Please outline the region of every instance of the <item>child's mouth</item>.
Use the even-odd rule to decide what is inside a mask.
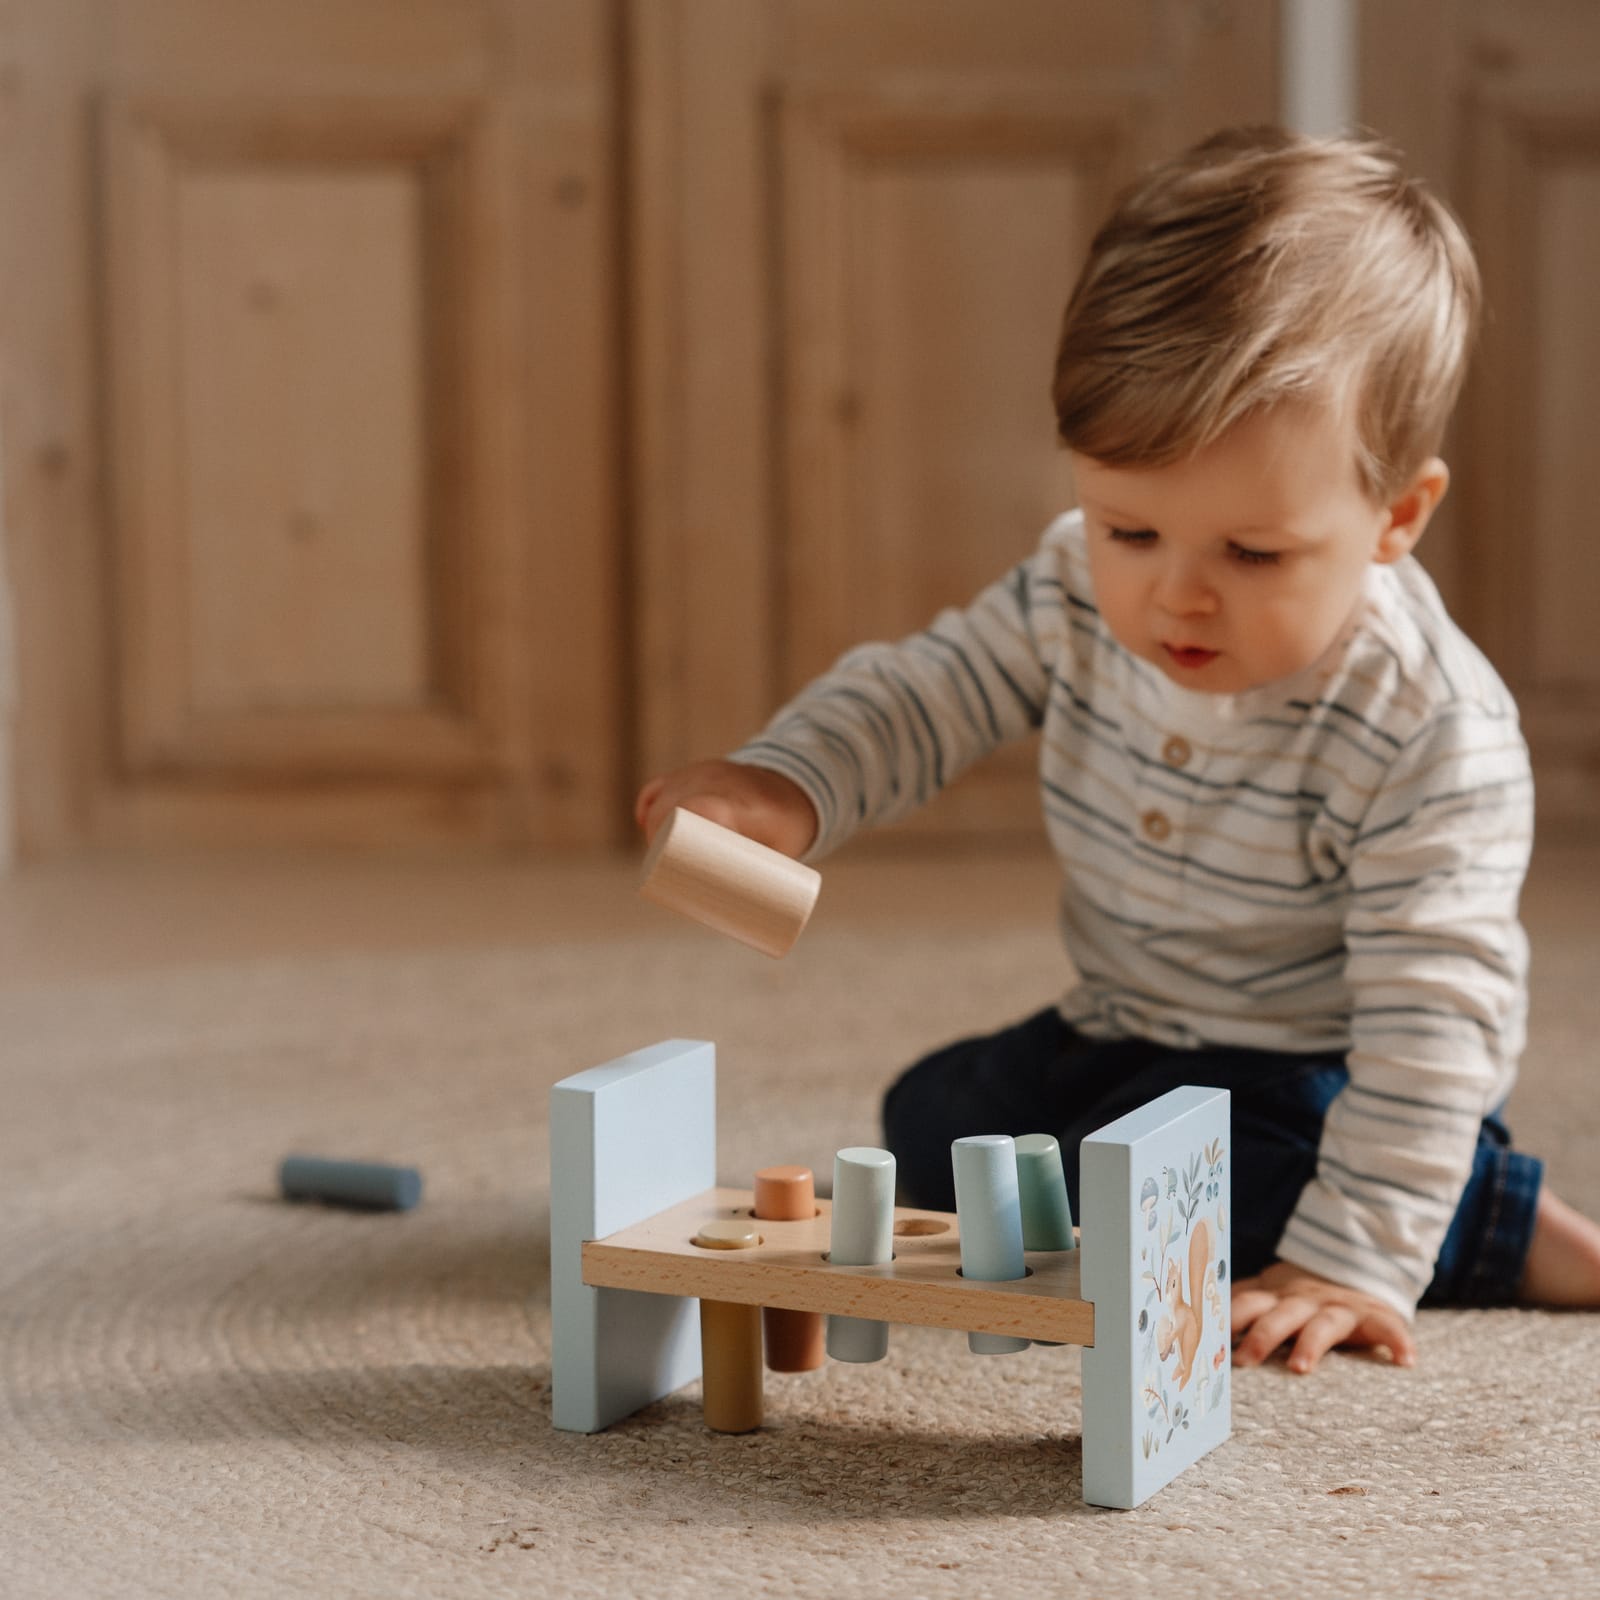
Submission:
[[[1218,651],[1205,648],[1164,644],[1163,648],[1172,660],[1182,668],[1193,670],[1206,666],[1218,656]]]

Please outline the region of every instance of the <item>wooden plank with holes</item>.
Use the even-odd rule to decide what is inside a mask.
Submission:
[[[866,1318],[898,1324],[997,1333],[1060,1343],[1094,1344],[1094,1306],[1080,1298],[1079,1251],[1027,1253],[1028,1277],[1008,1282],[970,1282],[960,1277],[960,1227],[956,1214],[897,1207],[895,1214],[895,1260],[882,1266],[846,1267],[827,1262],[832,1207],[822,1200],[813,1219],[789,1222],[761,1221],[761,1245],[731,1253],[696,1247],[692,1238],[709,1221],[754,1215],[751,1191],[717,1187],[582,1247],[582,1276],[587,1285]]]

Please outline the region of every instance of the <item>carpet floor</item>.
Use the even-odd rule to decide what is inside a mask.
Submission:
[[[838,1146],[876,1141],[880,1091],[905,1060],[950,1036],[1012,1020],[1059,990],[1063,967],[1048,927],[818,924],[781,964],[663,918],[628,937],[315,952],[46,979],[0,992],[0,1592],[7,1596],[731,1596],[736,1594],[950,1596],[1207,1594],[1492,1594],[1511,1584],[1564,1595],[1600,1595],[1592,1533],[1600,1514],[1600,1316],[1515,1310],[1423,1313],[1415,1371],[1344,1353],[1303,1378],[1278,1363],[1234,1375],[1234,1438],[1134,1513],[1090,1509],[1081,1502],[1080,1353],[1065,1348],[976,1360],[959,1334],[895,1328],[886,1363],[767,1379],[768,1423],[748,1437],[706,1433],[694,1385],[597,1437],[555,1432],[549,1418],[547,1089],[561,1077],[663,1037],[712,1038],[719,1047],[720,1181],[745,1185],[756,1166],[797,1160],[826,1173]],[[1593,902],[1552,884],[1547,912],[1530,911],[1538,968],[1531,1050],[1509,1120],[1574,1204],[1600,1211],[1592,1048],[1600,1026]],[[426,1175],[422,1206],[406,1215],[359,1215],[276,1199],[275,1164],[291,1149],[413,1163]]]

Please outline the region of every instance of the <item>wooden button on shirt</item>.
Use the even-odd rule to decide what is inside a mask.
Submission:
[[[1175,767],[1180,767],[1188,763],[1193,753],[1190,743],[1180,736],[1173,735],[1167,739],[1162,750],[1163,759],[1169,764]]]
[[[1141,824],[1147,836],[1156,841],[1166,840],[1172,830],[1172,825],[1168,817],[1159,810],[1150,810],[1142,815]]]

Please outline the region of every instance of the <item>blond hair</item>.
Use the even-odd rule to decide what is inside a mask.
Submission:
[[[1064,316],[1053,386],[1060,438],[1069,448],[1112,466],[1159,466],[1189,456],[1248,415],[1286,401],[1353,407],[1360,485],[1376,503],[1386,503],[1437,450],[1463,377],[1478,317],[1481,288],[1470,245],[1447,207],[1399,168],[1393,152],[1373,140],[1304,138],[1272,127],[1229,130],[1156,167],[1125,191],[1095,239]]]

